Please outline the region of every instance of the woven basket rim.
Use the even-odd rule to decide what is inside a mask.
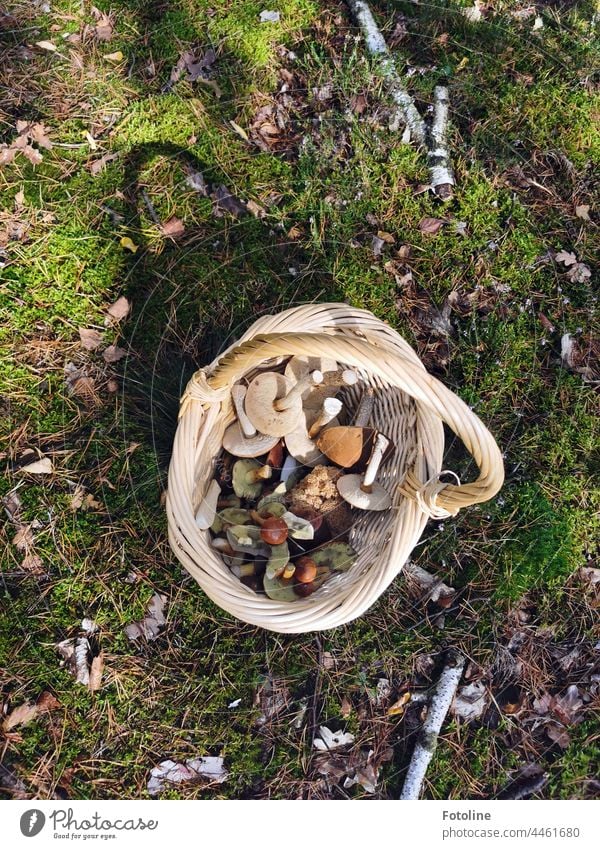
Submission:
[[[243,621],[280,633],[300,633],[334,627],[363,615],[399,573],[421,535],[428,518],[455,515],[461,507],[487,500],[497,492],[503,481],[503,466],[500,452],[492,436],[469,407],[428,372],[407,342],[394,330],[367,311],[355,309],[343,304],[308,304],[258,319],[245,334],[191,379],[181,401],[180,416],[171,458],[166,506],[171,547],[184,567],[217,605]],[[215,458],[220,454],[223,431],[234,418],[229,389],[240,377],[265,361],[299,354],[326,356],[359,369],[372,380],[398,389],[412,400],[416,411],[414,430],[416,456],[402,483],[394,489],[393,517],[376,560],[361,574],[329,581],[329,590],[290,603],[278,602],[258,594],[237,580],[210,546],[209,531],[200,531],[195,522],[195,509],[212,478]],[[479,466],[479,478],[471,484],[456,485],[439,482],[444,446],[443,422],[461,438]],[[399,428],[402,421],[396,410],[385,409],[391,416],[390,426]]]

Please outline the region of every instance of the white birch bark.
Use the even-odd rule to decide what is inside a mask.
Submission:
[[[389,92],[403,118],[412,141],[426,149],[431,188],[442,201],[450,200],[453,195],[452,187],[454,182],[447,142],[448,114],[449,101],[447,88],[443,86],[436,86],[434,94],[432,125],[428,127],[416,107],[414,100],[407,90],[402,80],[393,57],[374,18],[369,5],[365,0],[348,0],[348,4],[363,33],[368,52],[379,59],[380,72],[387,83]]]
[[[465,658],[457,652],[453,652],[447,661],[431,699],[429,709],[418,738],[409,766],[399,800],[414,800],[419,798],[426,772],[435,751],[440,730],[456,692],[465,664]]]

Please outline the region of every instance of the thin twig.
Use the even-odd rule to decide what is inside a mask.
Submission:
[[[429,127],[420,114],[412,97],[408,92],[398,71],[395,61],[375,20],[368,4],[365,0],[348,0],[348,4],[363,33],[368,52],[379,60],[379,70],[387,84],[389,92],[408,129],[412,142],[426,149],[431,188],[442,201],[450,200],[453,195],[452,187],[454,182],[447,142],[448,114],[449,99],[447,87],[437,85],[434,91],[433,118]]]
[[[435,751],[440,730],[456,692],[465,664],[465,657],[455,651],[448,652],[447,661],[431,699],[429,709],[418,738],[409,766],[400,797],[401,800],[414,800],[419,798],[420,793],[427,769]]]

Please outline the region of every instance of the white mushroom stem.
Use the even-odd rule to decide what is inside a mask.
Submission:
[[[303,394],[308,390],[323,383],[324,377],[322,372],[315,370],[305,377],[298,381],[290,391],[284,397],[279,399],[274,402],[274,408],[278,411],[283,411],[288,409],[300,402]]]
[[[402,80],[393,57],[375,20],[368,4],[365,0],[348,0],[348,4],[363,33],[368,52],[379,60],[380,72],[387,84],[390,95],[406,125],[411,140],[426,150],[431,185],[439,199],[446,201],[451,199],[454,182],[449,155],[446,144],[448,105],[448,90],[441,86],[436,87],[434,94],[434,112],[432,125],[429,129],[416,107],[414,100],[408,92]]]
[[[245,477],[246,483],[250,484],[258,482],[260,480],[264,480],[272,478],[272,466],[266,465],[257,469],[253,469],[247,472]]]
[[[325,372],[323,376],[322,386],[351,386],[356,384],[358,380],[358,374],[352,369],[344,369],[340,368],[335,371]]]
[[[308,436],[312,439],[317,436],[321,429],[335,418],[341,411],[343,405],[339,399],[329,397],[324,400],[321,411],[313,423],[308,431]]]
[[[385,452],[389,444],[389,439],[383,434],[379,433],[376,438],[374,447],[361,485],[361,489],[366,492],[372,491],[372,486],[380,466]]]
[[[243,404],[247,389],[246,387],[240,384],[237,384],[232,387],[231,392],[232,400],[242,432],[248,439],[256,435],[257,431],[246,415]]]
[[[465,658],[459,652],[452,652],[448,658],[430,702],[428,713],[419,735],[409,766],[399,800],[415,800],[419,797],[427,769],[435,751],[439,734],[443,723],[456,692],[465,664]]]

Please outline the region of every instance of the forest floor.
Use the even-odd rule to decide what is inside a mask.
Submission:
[[[592,194],[600,153],[593,3],[491,1],[466,14],[464,1],[377,3],[377,16],[423,113],[436,83],[446,79],[451,90],[451,140],[457,183],[454,201],[442,206],[428,190],[424,158],[391,127],[389,102],[344,3],[303,0],[80,0],[11,0],[0,15],[0,260],[0,486],[6,530],[0,545],[0,795],[10,798],[147,798],[150,771],[163,761],[222,756],[225,781],[169,783],[155,791],[172,798],[397,798],[422,718],[422,704],[410,696],[435,682],[447,647],[456,646],[469,658],[461,699],[445,726],[423,790],[426,798],[482,799],[520,795],[554,799],[598,797],[599,602],[598,355],[597,295],[590,276],[597,256],[600,206]],[[499,441],[506,463],[506,482],[498,498],[443,522],[431,522],[412,559],[457,590],[443,607],[400,576],[367,615],[348,625],[319,635],[279,636],[242,624],[212,604],[174,558],[167,542],[164,495],[179,398],[189,376],[263,314],[311,300],[340,301],[369,309],[403,333],[430,370],[471,405]],[[320,725],[354,734],[354,742],[334,762],[313,746]],[[89,640],[90,684],[77,682],[68,655]],[[152,598],[156,639],[130,639],[125,627],[144,618]],[[446,465],[468,479],[476,470],[449,438]],[[279,20],[260,22],[264,10],[279,12]]]

